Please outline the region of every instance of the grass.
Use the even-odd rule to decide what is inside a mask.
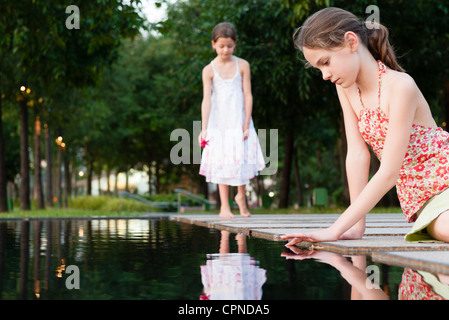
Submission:
[[[84,196],[71,199],[68,204],[69,208],[49,207],[40,210],[35,208],[35,203],[32,201],[32,210],[19,210],[17,203],[13,211],[4,213],[0,213],[0,218],[6,219],[11,218],[52,218],[91,217],[137,217],[145,213],[154,211],[145,204],[132,200],[113,197],[102,196],[96,197]]]
[[[142,215],[142,212],[116,211],[117,212],[98,210],[76,209],[46,208],[48,209],[40,210],[35,209],[28,211],[14,209],[12,212],[0,213],[0,219],[19,218],[25,219],[28,218],[68,218],[91,217],[137,217]]]
[[[154,212],[162,212],[153,210],[144,204],[133,200],[105,196],[93,197],[84,196],[75,198],[69,201],[69,208],[64,209],[60,208],[47,208],[43,210],[33,209],[29,211],[24,211],[20,210],[16,207],[12,212],[0,213],[0,219],[17,218],[60,218],[99,217],[140,217],[143,213]],[[301,207],[297,209],[291,208],[282,209],[276,208],[250,208],[251,213],[255,215],[260,214],[308,214],[331,213],[342,213],[347,208],[343,207],[331,207],[327,208],[321,207]],[[371,213],[402,213],[401,208],[384,208],[380,207],[372,209]],[[218,210],[210,211],[188,211],[184,214],[195,213],[218,214]],[[234,213],[238,214],[238,209],[234,208]]]

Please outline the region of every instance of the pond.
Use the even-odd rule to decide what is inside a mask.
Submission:
[[[404,268],[374,263],[366,256],[347,257],[327,252],[308,252],[295,248],[291,250],[284,247],[284,242],[269,241],[159,218],[139,219],[135,218],[122,219],[62,219],[0,220],[0,299],[5,300],[129,300],[199,300],[203,299],[300,300],[347,300],[357,298],[398,300],[400,285],[402,294],[412,287],[416,289],[420,280],[428,276]],[[423,294],[430,295],[429,287],[421,283]]]

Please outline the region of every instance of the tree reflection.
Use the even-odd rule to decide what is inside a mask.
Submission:
[[[44,300],[91,299],[196,299],[203,288],[199,282],[198,268],[204,261],[204,252],[211,252],[215,246],[216,234],[199,227],[158,219],[59,219],[45,220],[32,219],[28,220],[0,220],[0,299],[40,299]],[[81,290],[67,288],[66,281],[71,273],[65,272],[70,264],[79,267]]]
[[[111,299],[184,300],[197,299],[204,291],[212,299],[216,297],[209,290],[214,279],[225,279],[229,285],[227,289],[221,291],[221,297],[232,291],[235,295],[229,299],[258,299],[262,298],[275,300],[302,299],[372,299],[382,296],[382,292],[390,299],[424,299],[449,298],[444,292],[448,287],[445,275],[429,275],[420,271],[406,271],[400,267],[380,266],[380,288],[368,291],[365,287],[367,276],[365,270],[371,263],[369,257],[344,257],[331,253],[302,251],[297,248],[280,258],[279,252],[284,249],[283,243],[254,238],[249,239],[243,234],[235,234],[167,220],[147,219],[72,219],[59,219],[45,220],[32,219],[28,220],[0,220],[0,299],[58,300],[75,299]],[[68,289],[65,284],[69,275],[63,267],[73,265],[79,267],[81,289]],[[203,273],[198,272],[203,265]]]
[[[30,221],[26,220],[21,222],[20,245],[20,283],[19,296],[21,300],[27,299],[28,272],[29,262],[29,222]]]

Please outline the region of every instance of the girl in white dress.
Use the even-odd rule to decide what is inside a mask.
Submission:
[[[230,218],[234,217],[229,204],[229,186],[237,186],[238,190],[235,200],[242,216],[249,217],[250,213],[246,205],[245,186],[253,178],[266,166],[251,116],[253,105],[253,100],[251,91],[250,66],[248,62],[233,55],[237,40],[235,29],[228,23],[219,23],[212,32],[212,46],[218,56],[203,69],[202,75],[203,81],[202,122],[202,130],[198,139],[200,144],[204,149],[202,156],[200,168],[200,174],[205,176],[207,182],[218,183],[221,205],[219,217]]]

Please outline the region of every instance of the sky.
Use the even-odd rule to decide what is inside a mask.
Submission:
[[[141,6],[143,14],[146,16],[147,20],[151,23],[155,23],[166,19],[166,8],[167,6],[164,1],[160,7],[156,7],[156,3],[162,1],[154,0],[141,0]],[[141,30],[142,35],[145,37],[147,36],[147,31]],[[151,31],[152,35],[157,35],[157,31]],[[167,1],[172,3],[177,0],[168,0],[170,1]]]
[[[166,7],[166,6],[163,2],[161,7],[159,8],[156,7],[155,3],[161,1],[155,0],[141,0],[143,11],[149,22],[157,22],[162,20],[165,19],[166,15],[165,11]]]

